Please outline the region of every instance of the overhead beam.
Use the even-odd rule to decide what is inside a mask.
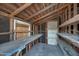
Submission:
[[[55,18],[56,18],[58,13],[55,14],[50,16],[49,16],[44,19],[42,19],[35,23],[32,24],[35,24],[47,22]],[[48,21],[48,19],[49,19],[49,20]]]
[[[41,13],[49,9],[49,8],[53,7],[53,4],[49,5],[51,6],[46,7],[43,9],[32,15],[27,18],[26,20],[28,20]]]
[[[32,23],[35,24],[45,22],[49,21],[50,20],[54,18],[59,17],[57,16],[63,12],[64,11],[59,11],[61,12],[54,13],[51,15],[39,20],[39,21]],[[48,19],[49,19],[49,20],[48,20]]]
[[[25,4],[16,10],[12,13],[11,12],[11,17],[16,15],[25,9],[31,5],[32,4],[29,3]]]
[[[56,9],[53,11],[49,13],[48,13],[41,17],[37,19],[32,23],[34,23],[40,20],[41,19],[42,19],[54,13],[58,12],[68,6],[68,4],[65,5],[58,9]]]
[[[11,4],[7,3],[6,2],[5,6],[13,10],[16,10],[17,8],[18,7]]]
[[[5,7],[1,5],[0,4],[0,9],[1,9],[7,13],[11,13],[13,11],[11,10],[8,8],[7,9],[5,5]]]
[[[8,14],[4,12],[0,11],[0,15],[9,17],[10,14]]]

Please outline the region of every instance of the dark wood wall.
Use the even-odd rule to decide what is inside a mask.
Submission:
[[[9,32],[9,19],[8,18],[4,16],[0,16],[0,33]],[[0,44],[5,42],[9,41],[9,38],[10,34],[0,34]]]

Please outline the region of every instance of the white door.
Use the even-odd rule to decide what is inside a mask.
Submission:
[[[57,30],[57,21],[50,21],[52,22],[48,22],[48,44],[56,45],[57,43],[57,34],[56,36]]]

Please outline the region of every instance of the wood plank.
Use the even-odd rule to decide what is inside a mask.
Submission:
[[[55,18],[56,18],[57,14],[56,14],[49,16],[44,19],[42,19],[32,24],[39,24],[50,21],[51,20]],[[49,20],[48,21],[48,19],[49,19]]]
[[[10,13],[14,11],[14,9],[9,7],[5,4],[3,4],[1,5],[0,3],[0,9],[4,10],[4,12],[8,11],[6,12]]]
[[[58,27],[62,27],[68,25],[72,23],[78,22],[79,20],[79,14],[70,19],[66,21],[62,24]]]
[[[57,14],[60,14],[64,11],[61,11],[52,15],[48,16],[45,18],[33,23],[33,24],[37,24],[46,22],[51,20],[55,18],[57,17],[54,17],[59,15]],[[49,18],[50,20],[48,20]]]
[[[0,33],[0,35],[12,34],[11,32],[2,32],[4,33]]]
[[[77,3],[74,3],[74,16],[77,15]]]
[[[52,3],[51,5],[39,11],[26,19],[27,20],[28,20],[41,13],[54,6],[53,5]]]
[[[9,20],[10,26],[9,31],[12,33],[14,32],[14,18],[11,18],[10,16]],[[10,40],[14,40],[14,35],[15,34],[10,34]]]
[[[12,4],[8,3],[5,3],[5,7],[6,6],[11,9],[16,10],[18,8]]]
[[[62,8],[57,9],[52,12],[48,13],[43,16],[39,18],[34,21],[35,22],[39,21],[39,20],[44,18],[54,13],[58,12],[63,9],[67,7],[69,5],[67,4],[61,7]]]
[[[25,4],[16,10],[12,13],[11,12],[11,17],[15,16],[16,15],[25,9],[31,5],[32,4],[27,3],[29,4]]]
[[[12,41],[2,44],[0,44],[0,54],[8,56],[12,55],[19,51],[23,50],[26,46],[28,44],[31,42],[32,42],[37,39],[41,37],[43,35],[41,34],[36,34],[38,35],[34,35],[26,38],[27,37],[23,38],[21,39],[23,40],[19,39],[21,40],[16,40]]]
[[[8,14],[4,12],[0,11],[0,15],[9,17],[10,14]]]
[[[63,38],[65,38],[65,40],[69,42],[75,46],[79,48],[79,38],[78,40],[79,36],[75,35],[77,36],[71,35],[73,34],[63,33],[59,33],[57,34]]]
[[[68,19],[72,18],[71,17],[71,4],[69,4],[68,9],[69,13],[68,11]]]

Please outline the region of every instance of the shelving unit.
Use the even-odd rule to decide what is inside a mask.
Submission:
[[[79,36],[78,35],[74,35],[66,33],[58,33],[58,35],[64,38],[65,38],[66,41],[68,41],[72,44],[79,48]]]
[[[58,27],[59,31],[58,35],[59,41],[61,39],[65,42],[68,44],[70,45],[68,46],[70,46],[75,50],[78,52],[79,52],[79,4],[77,3],[73,3],[75,4],[69,4],[69,6],[65,9],[62,10],[65,11],[66,11],[67,8],[67,12],[61,12],[64,13],[60,15],[60,13],[58,17],[59,21],[57,22],[59,22]],[[67,45],[63,45],[63,49],[68,48],[67,49],[69,48],[67,46],[69,45],[65,46]],[[64,18],[63,15],[63,14],[65,14]],[[60,18],[60,16],[61,16],[61,17]],[[62,19],[62,17],[63,17],[63,18]],[[66,41],[67,41],[68,42],[66,42]],[[64,47],[65,47],[66,48],[64,48]],[[70,48],[70,50],[71,50],[71,49]]]
[[[66,16],[64,18],[62,18],[59,16],[59,32],[67,32],[67,33],[71,33],[71,34],[78,34],[79,30],[78,28],[79,28],[79,25],[78,24],[79,24],[79,19],[78,19],[79,18],[79,10],[78,9],[79,9],[79,4],[70,4],[68,7],[67,10],[68,10],[68,12],[69,14],[65,13]],[[67,9],[64,9],[64,11]],[[67,19],[66,17],[68,17]],[[64,19],[65,21],[63,21]],[[71,7],[69,8],[69,7]],[[63,17],[63,16],[62,16]],[[66,19],[65,18],[66,18]]]
[[[42,36],[42,34],[36,34],[38,35],[34,35],[26,38],[26,37],[22,39],[18,40],[11,41],[0,45],[0,55],[4,55],[8,56],[13,55],[19,55],[23,49],[28,48],[29,49],[31,47],[30,45],[29,48],[27,46],[30,44],[31,45],[31,43],[35,40],[36,40]]]

